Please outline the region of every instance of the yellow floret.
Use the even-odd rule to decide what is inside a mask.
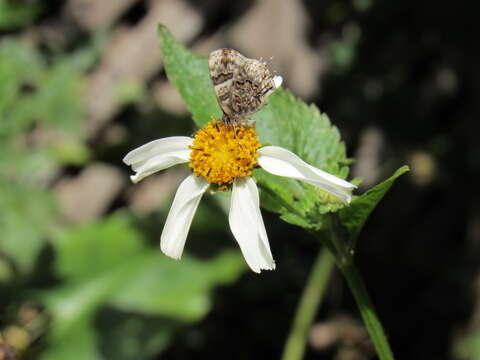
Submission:
[[[231,184],[236,177],[247,176],[251,176],[253,168],[257,166],[257,150],[260,146],[255,129],[251,126],[231,125],[226,125],[220,122],[211,122],[195,134],[193,143],[190,147],[192,150],[189,165],[193,170],[196,176],[202,176],[210,183],[217,184],[220,186]]]

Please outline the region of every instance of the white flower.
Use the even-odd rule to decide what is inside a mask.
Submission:
[[[299,180],[312,184],[334,195],[347,204],[351,201],[351,193],[355,186],[348,182],[325,172],[306,163],[289,150],[275,146],[260,147],[256,139],[256,133],[252,127],[243,128],[232,135],[228,133],[233,129],[220,123],[210,123],[193,138],[185,137],[169,137],[150,142],[128,153],[122,161],[131,166],[135,173],[131,178],[134,183],[154,173],[180,163],[189,163],[194,172],[181,183],[177,191],[161,236],[161,249],[166,255],[175,259],[180,259],[191,223],[201,198],[211,183],[226,184],[233,183],[229,216],[230,229],[239,245],[247,263],[253,271],[258,273],[262,270],[273,270],[275,267],[260,209],[258,188],[250,175],[253,167],[258,165],[271,174]],[[212,155],[220,154],[216,160],[205,165],[204,163],[212,159]],[[220,134],[216,140],[211,138],[216,134]],[[240,146],[237,141],[244,141]],[[208,156],[203,155],[209,150]]]

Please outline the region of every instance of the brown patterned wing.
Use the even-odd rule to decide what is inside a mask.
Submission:
[[[247,59],[240,53],[232,49],[225,48],[216,50],[210,53],[208,62],[210,75],[213,83],[217,100],[224,114],[227,118],[231,118],[235,116],[231,101],[232,97],[232,91],[234,80],[238,75],[239,71],[243,68]]]
[[[250,123],[248,117],[260,110],[263,106],[267,104],[267,99],[270,94],[281,85],[282,79],[280,76],[273,76],[266,63],[255,59],[247,58],[235,50],[223,48],[212,52],[209,56],[209,69],[218,102],[223,112],[222,122],[230,124],[237,124],[241,125]]]
[[[231,92],[231,105],[233,112],[237,117],[245,119],[258,111],[267,104],[268,97],[274,90],[280,86],[281,81],[276,79],[281,77],[274,77],[270,71],[266,63],[260,61],[255,59],[246,59],[245,64],[239,71],[237,75],[233,80],[233,86]]]

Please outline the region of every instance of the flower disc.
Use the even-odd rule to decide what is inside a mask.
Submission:
[[[190,147],[192,150],[189,165],[193,170],[196,176],[202,176],[210,183],[218,184],[220,186],[231,184],[236,177],[251,176],[253,168],[257,166],[257,149],[261,146],[258,140],[256,132],[253,126],[233,126],[224,124],[220,122],[211,122],[195,134],[193,143]]]

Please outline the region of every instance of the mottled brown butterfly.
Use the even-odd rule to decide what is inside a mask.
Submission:
[[[224,48],[213,51],[210,53],[208,62],[210,75],[213,83],[217,100],[223,112],[222,120],[225,124],[240,125],[247,125],[249,122],[249,117],[266,105],[268,96],[282,84],[282,77],[273,75],[265,62],[255,59],[247,58],[237,51],[232,49]]]

